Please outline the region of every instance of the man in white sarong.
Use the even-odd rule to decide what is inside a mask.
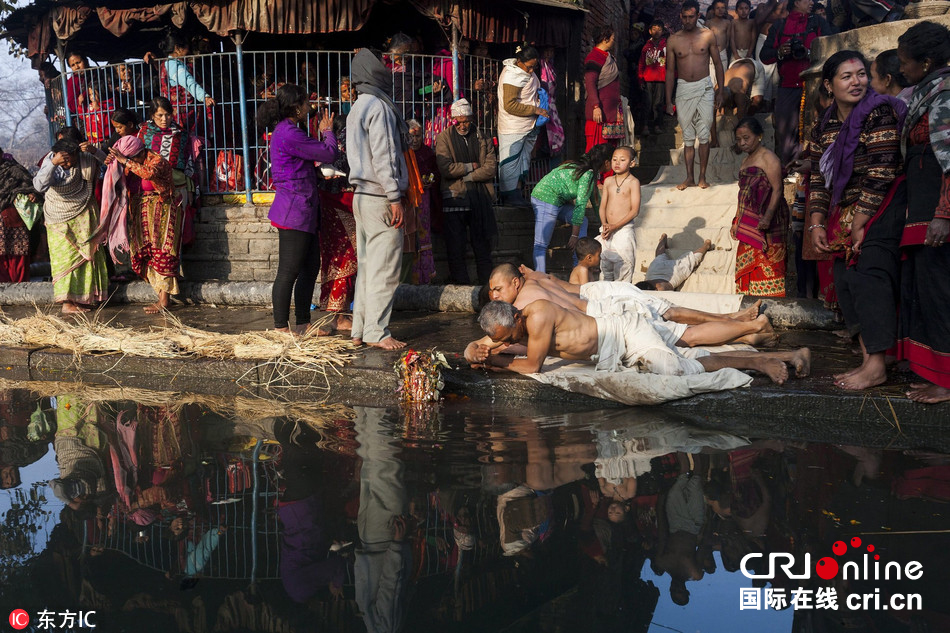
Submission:
[[[550,301],[563,308],[594,316],[588,302],[615,297],[628,305],[630,311],[640,313],[652,322],[668,344],[679,347],[736,343],[761,344],[774,338],[774,332],[766,316],[758,314],[760,302],[744,310],[728,314],[714,314],[676,306],[662,298],[647,294],[632,284],[625,282],[595,281],[579,287],[546,274],[529,271],[532,278],[527,280],[513,264],[503,264],[496,267],[490,279],[489,299],[507,302],[520,309],[537,300]],[[487,337],[470,343],[465,352],[467,360],[477,346],[489,344]]]
[[[786,361],[794,367],[798,376],[807,376],[810,369],[810,352],[806,347],[790,352],[765,352],[743,351],[712,353],[701,350],[690,350],[691,359],[684,356],[680,349],[667,343],[640,311],[631,310],[621,301],[607,299],[590,302],[596,306],[597,317],[585,315],[544,300],[535,301],[522,310],[502,301],[492,301],[482,309],[478,321],[491,342],[486,345],[478,345],[466,359],[475,366],[506,369],[525,374],[540,372],[546,356],[595,362],[597,371],[616,371],[634,369],[662,375],[682,376],[716,371],[724,368],[751,369],[765,373],[777,384],[783,384],[788,377]]]
[[[669,38],[667,44],[666,98],[668,115],[674,115],[673,87],[676,76],[675,112],[682,130],[684,142],[684,159],[687,175],[686,180],[676,187],[680,190],[697,185],[693,175],[694,143],[698,137],[699,143],[700,170],[698,186],[704,189],[710,187],[705,179],[710,147],[711,129],[714,122],[714,110],[721,105],[720,93],[714,87],[709,71],[709,64],[713,63],[716,87],[724,85],[724,71],[715,34],[710,29],[698,29],[697,24],[699,9],[695,0],[685,0],[680,15],[684,28]]]

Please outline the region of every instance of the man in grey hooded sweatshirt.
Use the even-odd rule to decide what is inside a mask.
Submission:
[[[352,330],[352,341],[391,350],[403,348],[406,344],[393,338],[388,328],[402,263],[404,209],[402,198],[408,186],[408,172],[404,153],[408,148],[408,127],[399,114],[392,100],[393,75],[377,56],[367,49],[363,49],[354,56],[351,68],[351,81],[359,95],[347,118],[347,158],[350,170],[349,181],[355,188],[353,207],[356,226],[357,273]]]

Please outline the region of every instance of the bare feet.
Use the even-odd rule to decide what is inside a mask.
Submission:
[[[296,325],[294,328],[294,334],[300,337],[315,336],[328,336],[332,334],[333,330],[324,326],[317,326],[310,323]]]
[[[706,180],[704,179],[706,178],[700,178],[699,183],[698,185],[700,189],[708,189],[710,186]]]
[[[760,311],[762,304],[762,299],[756,301],[753,305],[743,310],[738,311],[729,316],[732,318],[741,321],[755,321],[760,315]]]
[[[658,256],[663,253],[668,249],[668,237],[666,233],[663,233],[660,238],[654,255]]]
[[[916,402],[931,404],[950,401],[950,389],[929,383],[911,383],[910,390],[906,392],[907,397]]]
[[[703,244],[696,252],[704,255],[712,248],[712,243],[710,239],[706,239]],[[665,239],[665,233],[664,236]]]
[[[806,347],[795,351],[790,362],[795,370],[796,376],[800,378],[808,376],[810,372],[811,358],[811,354],[810,349]]]
[[[391,351],[400,349],[406,346],[406,343],[397,340],[390,336],[376,343],[365,343],[369,346]]]
[[[342,314],[337,314],[335,322],[335,329],[343,331],[350,331],[352,328],[352,317]]]
[[[361,337],[354,337],[350,340],[355,346],[359,346],[363,345],[363,341]]]
[[[62,314],[78,314],[88,312],[90,311],[90,309],[70,301],[67,301],[62,304]]]
[[[882,356],[879,360],[874,357],[869,357],[866,363],[865,363],[855,371],[835,382],[836,386],[843,389],[855,391],[867,389],[882,384],[887,381],[886,369]]]
[[[762,358],[756,360],[754,369],[759,371],[768,375],[771,380],[776,384],[781,385],[785,383],[788,378],[788,371],[784,362],[775,358]]]
[[[696,186],[695,182],[690,178],[689,178],[679,185],[676,186],[676,189],[682,191],[690,187]]]
[[[144,312],[148,314],[156,314],[168,308],[169,304],[169,297],[167,292],[159,292],[159,298],[157,302],[149,305],[144,308]]]

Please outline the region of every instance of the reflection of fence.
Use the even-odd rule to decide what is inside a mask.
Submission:
[[[252,580],[279,578],[279,529],[276,509],[278,492],[276,462],[279,455],[279,446],[259,441],[252,455],[227,453],[210,456],[202,460],[205,471],[201,479],[203,504],[207,509],[203,516],[196,516],[188,527],[184,538],[178,539],[171,533],[169,516],[143,527],[135,523],[129,514],[116,515],[114,524],[106,533],[86,534],[86,545],[115,550],[152,569],[190,576]]]
[[[152,64],[140,61],[93,67],[65,76],[50,86],[47,95],[52,133],[69,122],[80,127],[92,143],[104,142],[111,134],[110,117],[113,108],[122,107],[135,111],[144,120],[148,115],[148,103],[156,95],[171,99],[176,119],[194,140],[187,147],[195,159],[197,181],[203,192],[271,191],[267,130],[258,130],[255,121],[260,106],[284,83],[295,83],[307,89],[316,112],[329,106],[334,113],[346,115],[357,95],[349,85],[352,51],[293,51],[237,52],[155,60]],[[406,119],[415,118],[425,128],[427,144],[448,124],[454,92],[472,102],[481,132],[489,139],[495,135],[497,60],[467,56],[459,65],[459,84],[457,92],[451,56],[405,55],[386,60],[393,69],[394,104]]]

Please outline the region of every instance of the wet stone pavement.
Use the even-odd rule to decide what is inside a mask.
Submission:
[[[809,378],[792,378],[783,386],[773,385],[766,376],[756,375],[750,388],[697,396],[655,408],[676,413],[695,423],[747,433],[779,434],[785,437],[822,438],[832,442],[848,441],[858,433],[879,443],[931,448],[943,446],[944,431],[950,423],[950,403],[933,406],[918,405],[904,398],[904,390],[914,377],[897,366],[890,368],[888,384],[865,392],[846,393],[831,384],[833,375],[859,364],[858,348],[828,331],[790,330],[780,332],[778,350],[806,346],[812,350],[813,367]],[[295,375],[293,380],[282,382],[261,374],[253,362],[186,359],[144,359],[111,355],[78,357],[60,350],[3,350],[4,362],[0,364],[0,378],[23,380],[66,380],[162,390],[330,401],[364,404],[396,403],[397,379],[391,368],[399,354],[364,347],[355,351],[355,358],[337,373]],[[392,333],[418,350],[437,349],[444,352],[454,369],[444,372],[447,396],[522,406],[576,411],[620,405],[578,394],[572,394],[518,375],[469,369],[461,356],[466,344],[482,335],[471,313],[394,312]],[[173,314],[185,324],[226,334],[272,327],[271,312],[264,307],[179,306]],[[98,317],[117,325],[139,328],[164,325],[163,317],[144,314],[138,305],[107,306]],[[33,308],[11,307],[5,313],[18,318],[33,313]]]
[[[567,412],[550,403],[503,404],[455,397],[425,406],[375,406],[310,403],[295,410],[275,401],[135,390],[135,400],[108,397],[102,387],[31,382],[30,389],[0,389],[0,603],[31,631],[99,631],[111,633],[379,631],[554,632],[569,631],[689,632],[950,631],[950,552],[945,544],[950,527],[950,455],[937,450],[904,450],[861,434],[837,444],[695,427],[689,420],[662,408],[614,408]],[[96,628],[63,624],[71,614]],[[769,570],[776,555],[791,567]]]

